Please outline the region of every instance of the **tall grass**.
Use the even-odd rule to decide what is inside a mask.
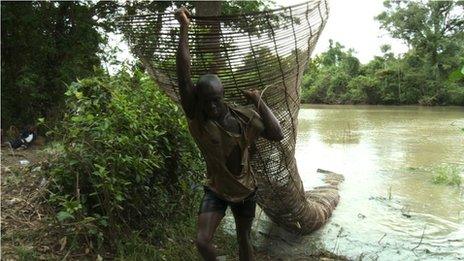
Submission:
[[[442,165],[437,167],[433,169],[433,180],[432,178],[433,183],[438,184],[443,184],[447,185],[460,186],[462,183],[461,171],[459,167],[455,165],[446,164],[448,165]]]

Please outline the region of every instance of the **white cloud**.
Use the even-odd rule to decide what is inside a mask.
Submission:
[[[397,54],[407,52],[407,46],[397,39],[390,37],[386,31],[380,29],[380,24],[373,18],[384,10],[383,4],[383,0],[329,0],[329,5],[330,9],[329,18],[324,30],[319,40],[313,55],[318,54],[327,50],[329,45],[329,39],[339,42],[347,48],[352,48],[356,51],[356,55],[362,63],[366,63],[371,60],[374,56],[381,55],[380,46],[384,44],[388,44],[392,46],[392,51]],[[276,4],[284,6],[290,5],[287,0],[276,0]],[[306,0],[298,0],[291,3],[292,5],[302,2]]]

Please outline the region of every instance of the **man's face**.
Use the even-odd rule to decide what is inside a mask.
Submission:
[[[223,93],[221,92],[212,92],[205,94],[202,98],[203,106],[203,111],[205,114],[207,118],[213,119],[217,119],[224,113],[225,107],[223,103]]]
[[[206,74],[201,76],[197,84],[199,100],[200,101],[203,112],[207,118],[211,119],[216,120],[222,115],[224,115],[226,111],[226,107],[223,102],[224,94],[224,89],[220,80],[216,75],[210,74]]]

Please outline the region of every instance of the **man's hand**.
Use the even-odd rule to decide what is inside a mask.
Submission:
[[[280,141],[284,138],[282,130],[279,122],[275,116],[266,104],[262,101],[261,97],[262,93],[258,90],[254,89],[252,90],[247,90],[242,92],[249,102],[253,103],[256,107],[257,111],[261,118],[264,126],[264,130],[261,134],[261,136],[271,141]]]
[[[254,89],[252,90],[248,90],[242,91],[244,95],[250,103],[257,104],[261,96],[261,94],[259,90]]]
[[[190,18],[189,18],[191,15],[189,11],[184,7],[180,7],[182,8],[177,9],[175,13],[175,17],[179,22],[181,25],[182,26],[189,26],[190,20]]]
[[[188,10],[184,7],[177,9],[175,13],[175,18],[179,21],[180,25],[179,36],[179,42],[176,55],[176,64],[178,83],[181,103],[182,107],[188,118],[193,119],[195,110],[196,98],[193,89],[193,83],[191,79],[191,59],[189,47],[188,37],[189,37],[188,33],[189,29],[188,28],[190,21],[190,14]]]

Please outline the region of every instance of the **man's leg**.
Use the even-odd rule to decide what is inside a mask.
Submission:
[[[200,253],[204,260],[216,260],[216,253],[215,249],[212,244],[212,240],[217,228],[225,214],[227,207],[227,202],[220,199],[209,189],[206,186],[204,191],[205,191],[200,208],[198,218],[198,230],[196,242],[197,247]]]
[[[235,220],[236,226],[236,230],[239,246],[239,257],[240,261],[245,261],[254,260],[253,254],[253,250],[251,242],[250,234],[255,212],[256,204],[254,199],[250,199],[239,205],[232,206],[231,209],[233,213]]]
[[[199,214],[198,219],[198,231],[196,243],[198,249],[200,253],[204,260],[216,260],[216,251],[212,243],[213,236],[224,215],[222,212],[205,212]]]

